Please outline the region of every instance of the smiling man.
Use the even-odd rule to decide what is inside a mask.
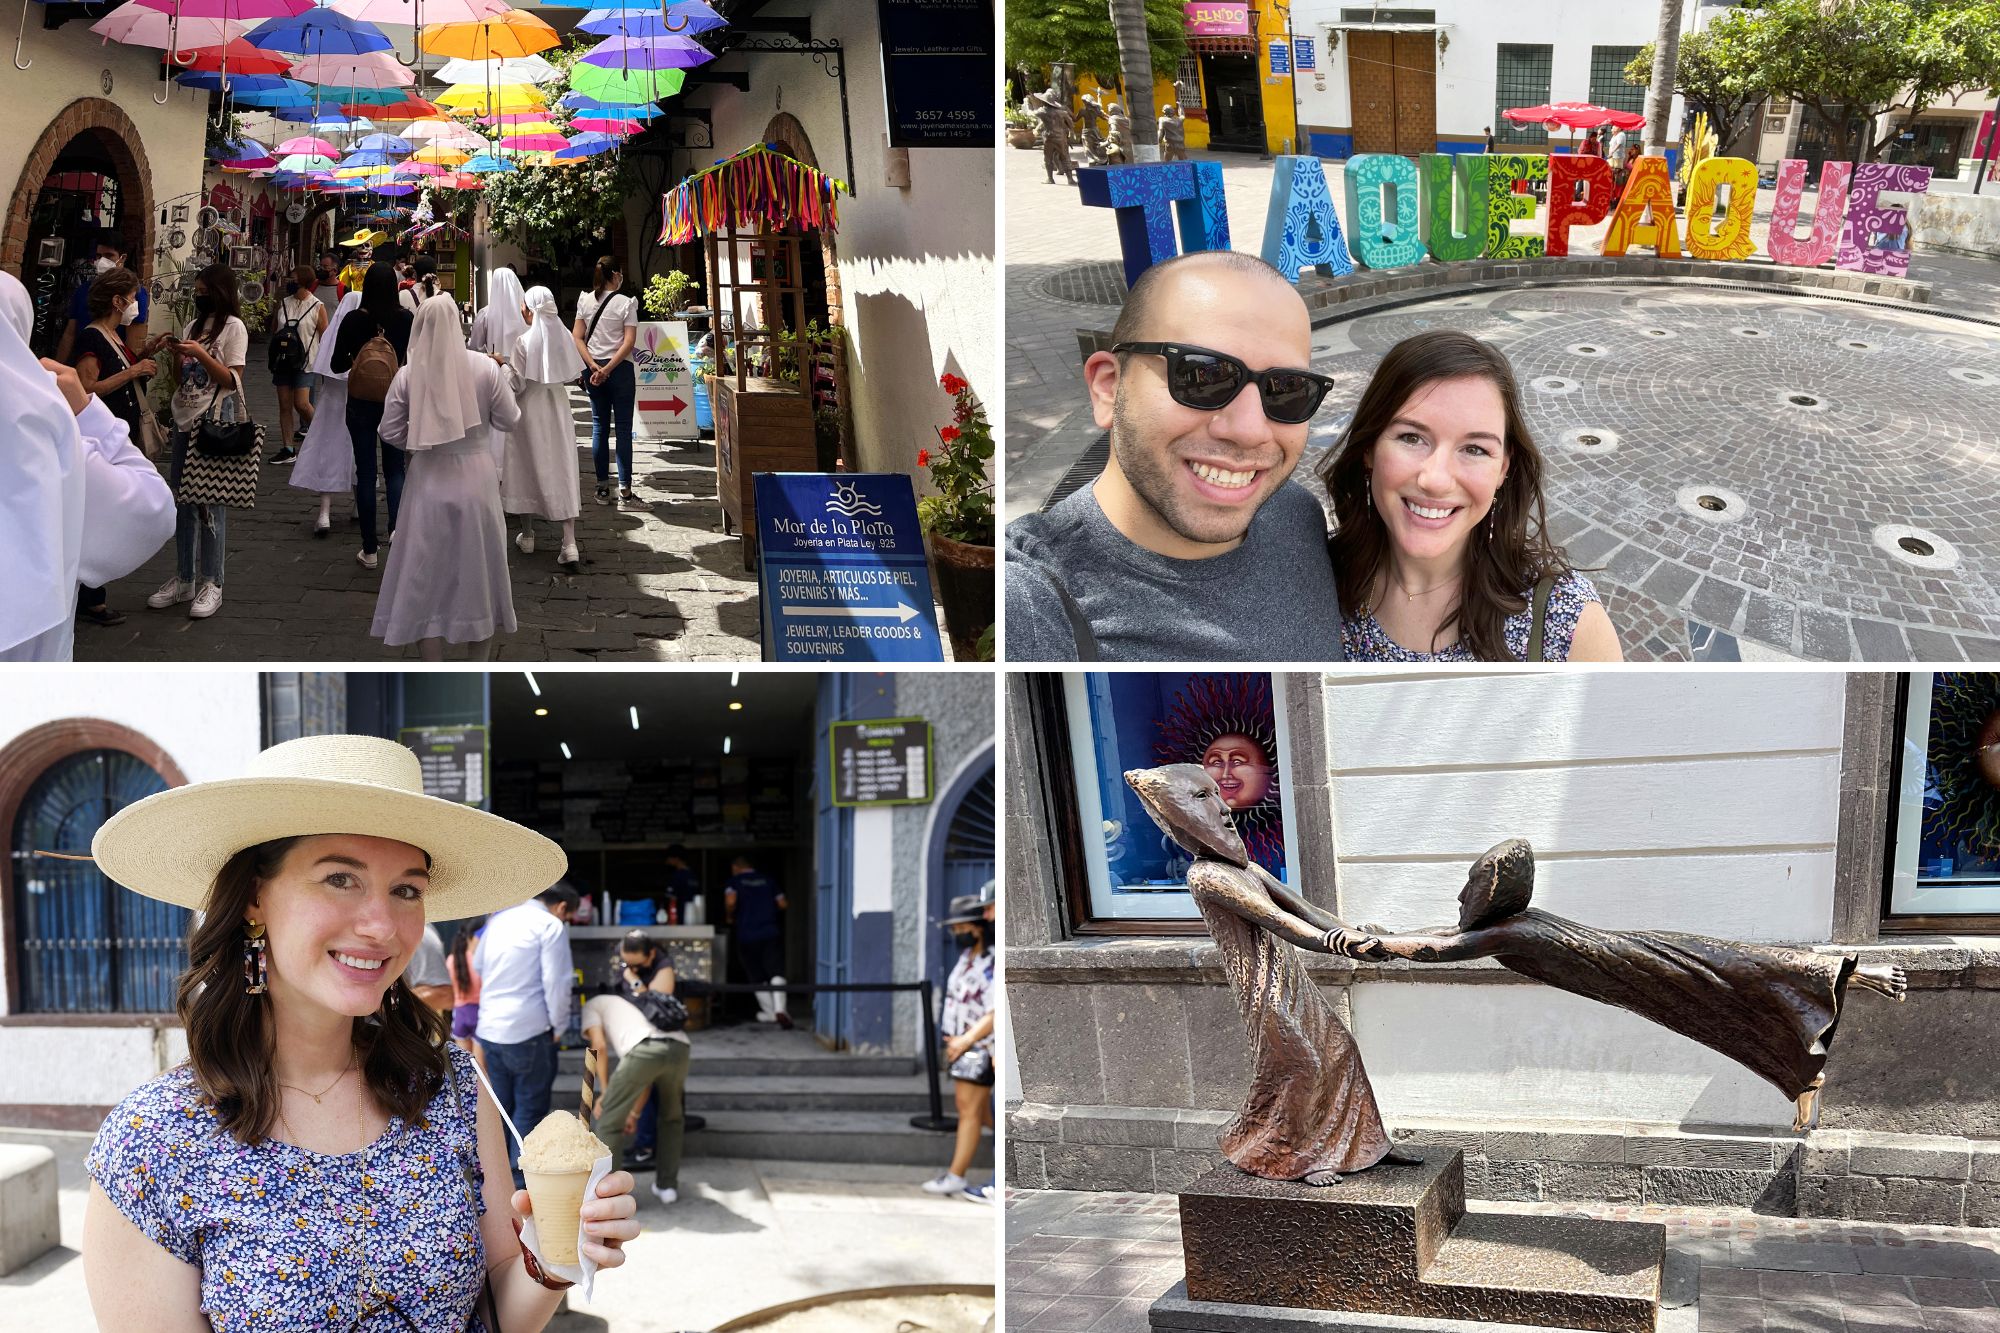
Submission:
[[[1133,288],[1113,331],[1113,350],[1092,355],[1083,367],[1096,422],[1110,431],[1110,460],[1093,485],[1007,528],[1007,656],[1015,661],[1338,661],[1341,619],[1322,508],[1312,494],[1289,479],[1304,450],[1310,421],[1333,382],[1309,370],[1311,321],[1298,292],[1273,268],[1247,253],[1208,251],[1181,256],[1150,268]]]

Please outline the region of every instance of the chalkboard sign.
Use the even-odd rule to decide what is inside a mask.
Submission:
[[[931,725],[924,719],[906,718],[832,723],[830,735],[834,806],[929,804],[934,797]]]
[[[399,741],[418,755],[421,764],[425,794],[455,803],[484,807],[488,798],[488,730],[485,726],[404,728],[399,733]]]
[[[996,144],[994,46],[996,25],[993,0],[877,0],[891,148],[942,147],[992,149]]]

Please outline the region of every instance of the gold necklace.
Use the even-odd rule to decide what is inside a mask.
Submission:
[[[354,1070],[356,1063],[356,1053],[351,1050],[349,1065],[337,1076],[335,1080],[319,1093],[314,1093],[309,1090],[280,1082],[281,1087],[291,1090],[299,1091],[313,1099],[316,1105],[321,1104],[323,1097],[329,1093]]]
[[[355,1222],[351,1224],[333,1194],[324,1174],[308,1150],[296,1142],[298,1138],[284,1113],[281,1100],[278,1117],[288,1136],[307,1158],[306,1164],[320,1186],[323,1197],[335,1219],[344,1225],[351,1225],[351,1245],[334,1253],[347,1256],[356,1263],[359,1270],[355,1292],[356,1321],[394,1305],[394,1297],[383,1289],[369,1260],[362,1230],[363,1222],[373,1224],[372,1205],[360,1204]],[[368,1143],[361,1148],[362,1194],[368,1190]]]
[[[1450,580],[1419,592],[1410,592],[1396,581],[1397,590],[1402,592],[1407,601],[1413,601],[1420,597],[1425,597],[1443,589],[1454,586],[1461,581],[1463,576],[1459,575]]]

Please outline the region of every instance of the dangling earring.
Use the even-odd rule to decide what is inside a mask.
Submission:
[[[268,975],[266,929],[262,923],[248,922],[245,927],[244,966],[245,992],[252,995],[266,994],[268,990]]]
[[[1364,496],[1368,509],[1372,512],[1375,508],[1372,492],[1372,470],[1365,470],[1364,475]]]
[[[1489,545],[1492,544],[1497,526],[1497,517],[1499,501],[1499,489],[1496,488],[1495,496],[1489,508],[1489,514],[1487,524]]]

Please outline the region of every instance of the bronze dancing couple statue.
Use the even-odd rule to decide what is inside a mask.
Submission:
[[[1466,878],[1457,925],[1405,936],[1349,927],[1251,862],[1214,778],[1197,764],[1173,764],[1123,775],[1153,819],[1193,858],[1186,885],[1216,944],[1249,1031],[1255,1061],[1247,1101],[1219,1138],[1224,1157],[1248,1174],[1324,1186],[1375,1165],[1415,1160],[1396,1151],[1382,1120],[1355,1040],[1307,974],[1296,947],[1363,960],[1457,961],[1489,957],[1530,979],[1635,1013],[1718,1051],[1780,1088],[1796,1105],[1795,1131],[1814,1126],[1827,1056],[1850,983],[1900,1001],[1908,984],[1900,967],[1859,964],[1856,955],[1743,943],[1658,931],[1606,931],[1532,908],[1533,856],[1527,841],[1508,839],[1481,856]]]

